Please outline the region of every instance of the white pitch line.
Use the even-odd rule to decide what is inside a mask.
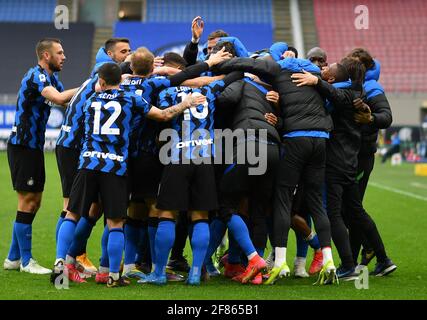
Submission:
[[[369,182],[369,185],[392,192],[414,198],[422,201],[426,201],[427,203],[427,197],[420,196],[416,194],[405,191],[398,189],[393,188],[380,184],[373,182]]]
[[[416,187],[419,188],[427,189],[427,185],[420,183],[416,182],[412,182],[411,185]]]

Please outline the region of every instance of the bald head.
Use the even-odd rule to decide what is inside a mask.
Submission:
[[[140,47],[132,54],[130,67],[135,75],[145,76],[150,74],[153,70],[154,59],[154,55],[146,48],[144,47]]]
[[[313,63],[317,65],[317,66],[321,68],[327,65],[327,56],[326,51],[319,47],[315,47],[311,49],[310,49],[308,53],[307,54],[307,59],[308,59]]]

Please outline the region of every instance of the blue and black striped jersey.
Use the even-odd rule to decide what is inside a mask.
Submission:
[[[179,162],[182,156],[188,159],[194,159],[202,157],[211,157],[214,153],[214,118],[215,106],[214,102],[226,85],[223,80],[218,80],[213,82],[209,85],[198,88],[193,88],[182,86],[169,88],[164,90],[159,94],[158,103],[159,108],[163,109],[179,103],[190,93],[198,93],[206,97],[206,103],[186,110],[171,121],[171,127],[177,132],[172,138],[172,147],[171,158],[173,162]]]
[[[131,157],[135,157],[139,155],[141,151],[153,154],[157,154],[158,150],[156,142],[156,137],[159,127],[158,122],[150,119],[146,119],[140,114],[135,116],[133,121],[130,146],[129,151]],[[131,92],[141,96],[150,104],[157,105],[157,98],[159,93],[166,88],[170,87],[171,83],[168,77],[154,75],[148,78],[137,76],[132,76],[124,80],[121,84],[121,88],[127,92]]]
[[[128,150],[132,119],[134,114],[138,112],[144,115],[149,112],[150,106],[140,96],[120,90],[115,89],[96,93],[89,98],[84,106],[84,114],[85,136],[82,150],[80,156],[79,169],[86,169],[100,171],[108,173],[113,173],[120,176],[126,175],[127,171]]]
[[[66,110],[64,119],[59,136],[56,144],[68,148],[78,149],[81,150],[84,136],[84,119],[83,108],[86,102],[92,95],[95,91],[95,87],[98,80],[98,75],[96,74],[93,78],[89,78],[82,84],[71,100]]]
[[[50,113],[50,109],[54,104],[41,95],[42,90],[49,86],[54,86],[60,93],[65,89],[58,78],[58,74],[54,73],[50,76],[39,64],[28,71],[21,82],[21,86],[19,90],[17,99],[15,120],[9,140],[10,144],[26,146],[30,148],[43,150],[45,139],[46,126]]]

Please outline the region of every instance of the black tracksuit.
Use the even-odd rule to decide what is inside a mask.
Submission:
[[[265,248],[267,239],[266,213],[271,203],[274,179],[279,159],[279,151],[280,137],[276,129],[265,120],[264,113],[275,113],[274,107],[265,98],[267,90],[259,84],[246,79],[237,81],[228,86],[218,98],[216,104],[218,110],[231,110],[233,114],[229,125],[232,130],[240,129],[245,132],[245,138],[241,141],[237,141],[233,150],[233,164],[227,167],[220,183],[220,195],[219,200],[222,213],[228,215],[237,211],[240,200],[247,196],[249,200],[250,227],[254,245],[258,248]],[[265,162],[267,169],[263,175],[249,175],[248,169],[259,164],[251,165],[247,160],[245,164],[237,164],[237,159],[241,157],[246,160],[246,155],[241,153],[251,148],[259,152],[260,146],[265,147],[267,152],[266,158],[260,160]],[[267,134],[266,139],[260,139],[258,130],[264,130]],[[250,134],[250,129],[258,131],[254,134]]]
[[[304,181],[307,208],[312,215],[321,247],[331,246],[330,225],[322,203],[322,188],[324,181],[324,175],[326,151],[325,139],[316,137],[304,136],[302,137],[283,138],[282,150],[284,155],[279,164],[279,168],[276,179],[273,216],[274,225],[273,236],[273,246],[282,247],[287,247],[288,234],[290,227],[292,203],[295,189],[300,181]],[[324,106],[324,100],[315,88],[306,86],[298,87],[292,82],[291,75],[296,72],[281,67],[278,63],[268,60],[256,60],[248,58],[234,58],[223,63],[216,68],[223,72],[229,72],[234,70],[247,71],[255,74],[271,83],[280,96],[281,120],[281,135],[297,131],[316,131],[329,132],[332,128],[332,121]]]
[[[348,268],[354,267],[355,263],[353,259],[348,232],[342,216],[342,207],[345,206],[345,216],[349,229],[357,230],[356,232],[364,233],[372,244],[379,260],[383,261],[387,258],[381,238],[374,222],[363,208],[356,179],[357,169],[357,158],[361,145],[361,126],[355,123],[354,116],[353,100],[357,98],[363,98],[364,93],[362,89],[354,86],[338,89],[324,81],[319,81],[316,87],[322,95],[330,101],[334,107],[332,114],[334,129],[327,144],[326,179],[326,193],[327,211],[331,225],[332,237],[341,259],[343,267]]]

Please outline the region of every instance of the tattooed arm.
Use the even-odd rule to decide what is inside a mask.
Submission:
[[[167,108],[163,110],[153,106],[150,110],[146,115],[149,118],[158,121],[166,122],[171,120],[176,116],[180,114],[185,110],[192,107],[195,107],[206,102],[206,97],[202,95],[194,95],[190,93],[182,102],[176,105]]]

